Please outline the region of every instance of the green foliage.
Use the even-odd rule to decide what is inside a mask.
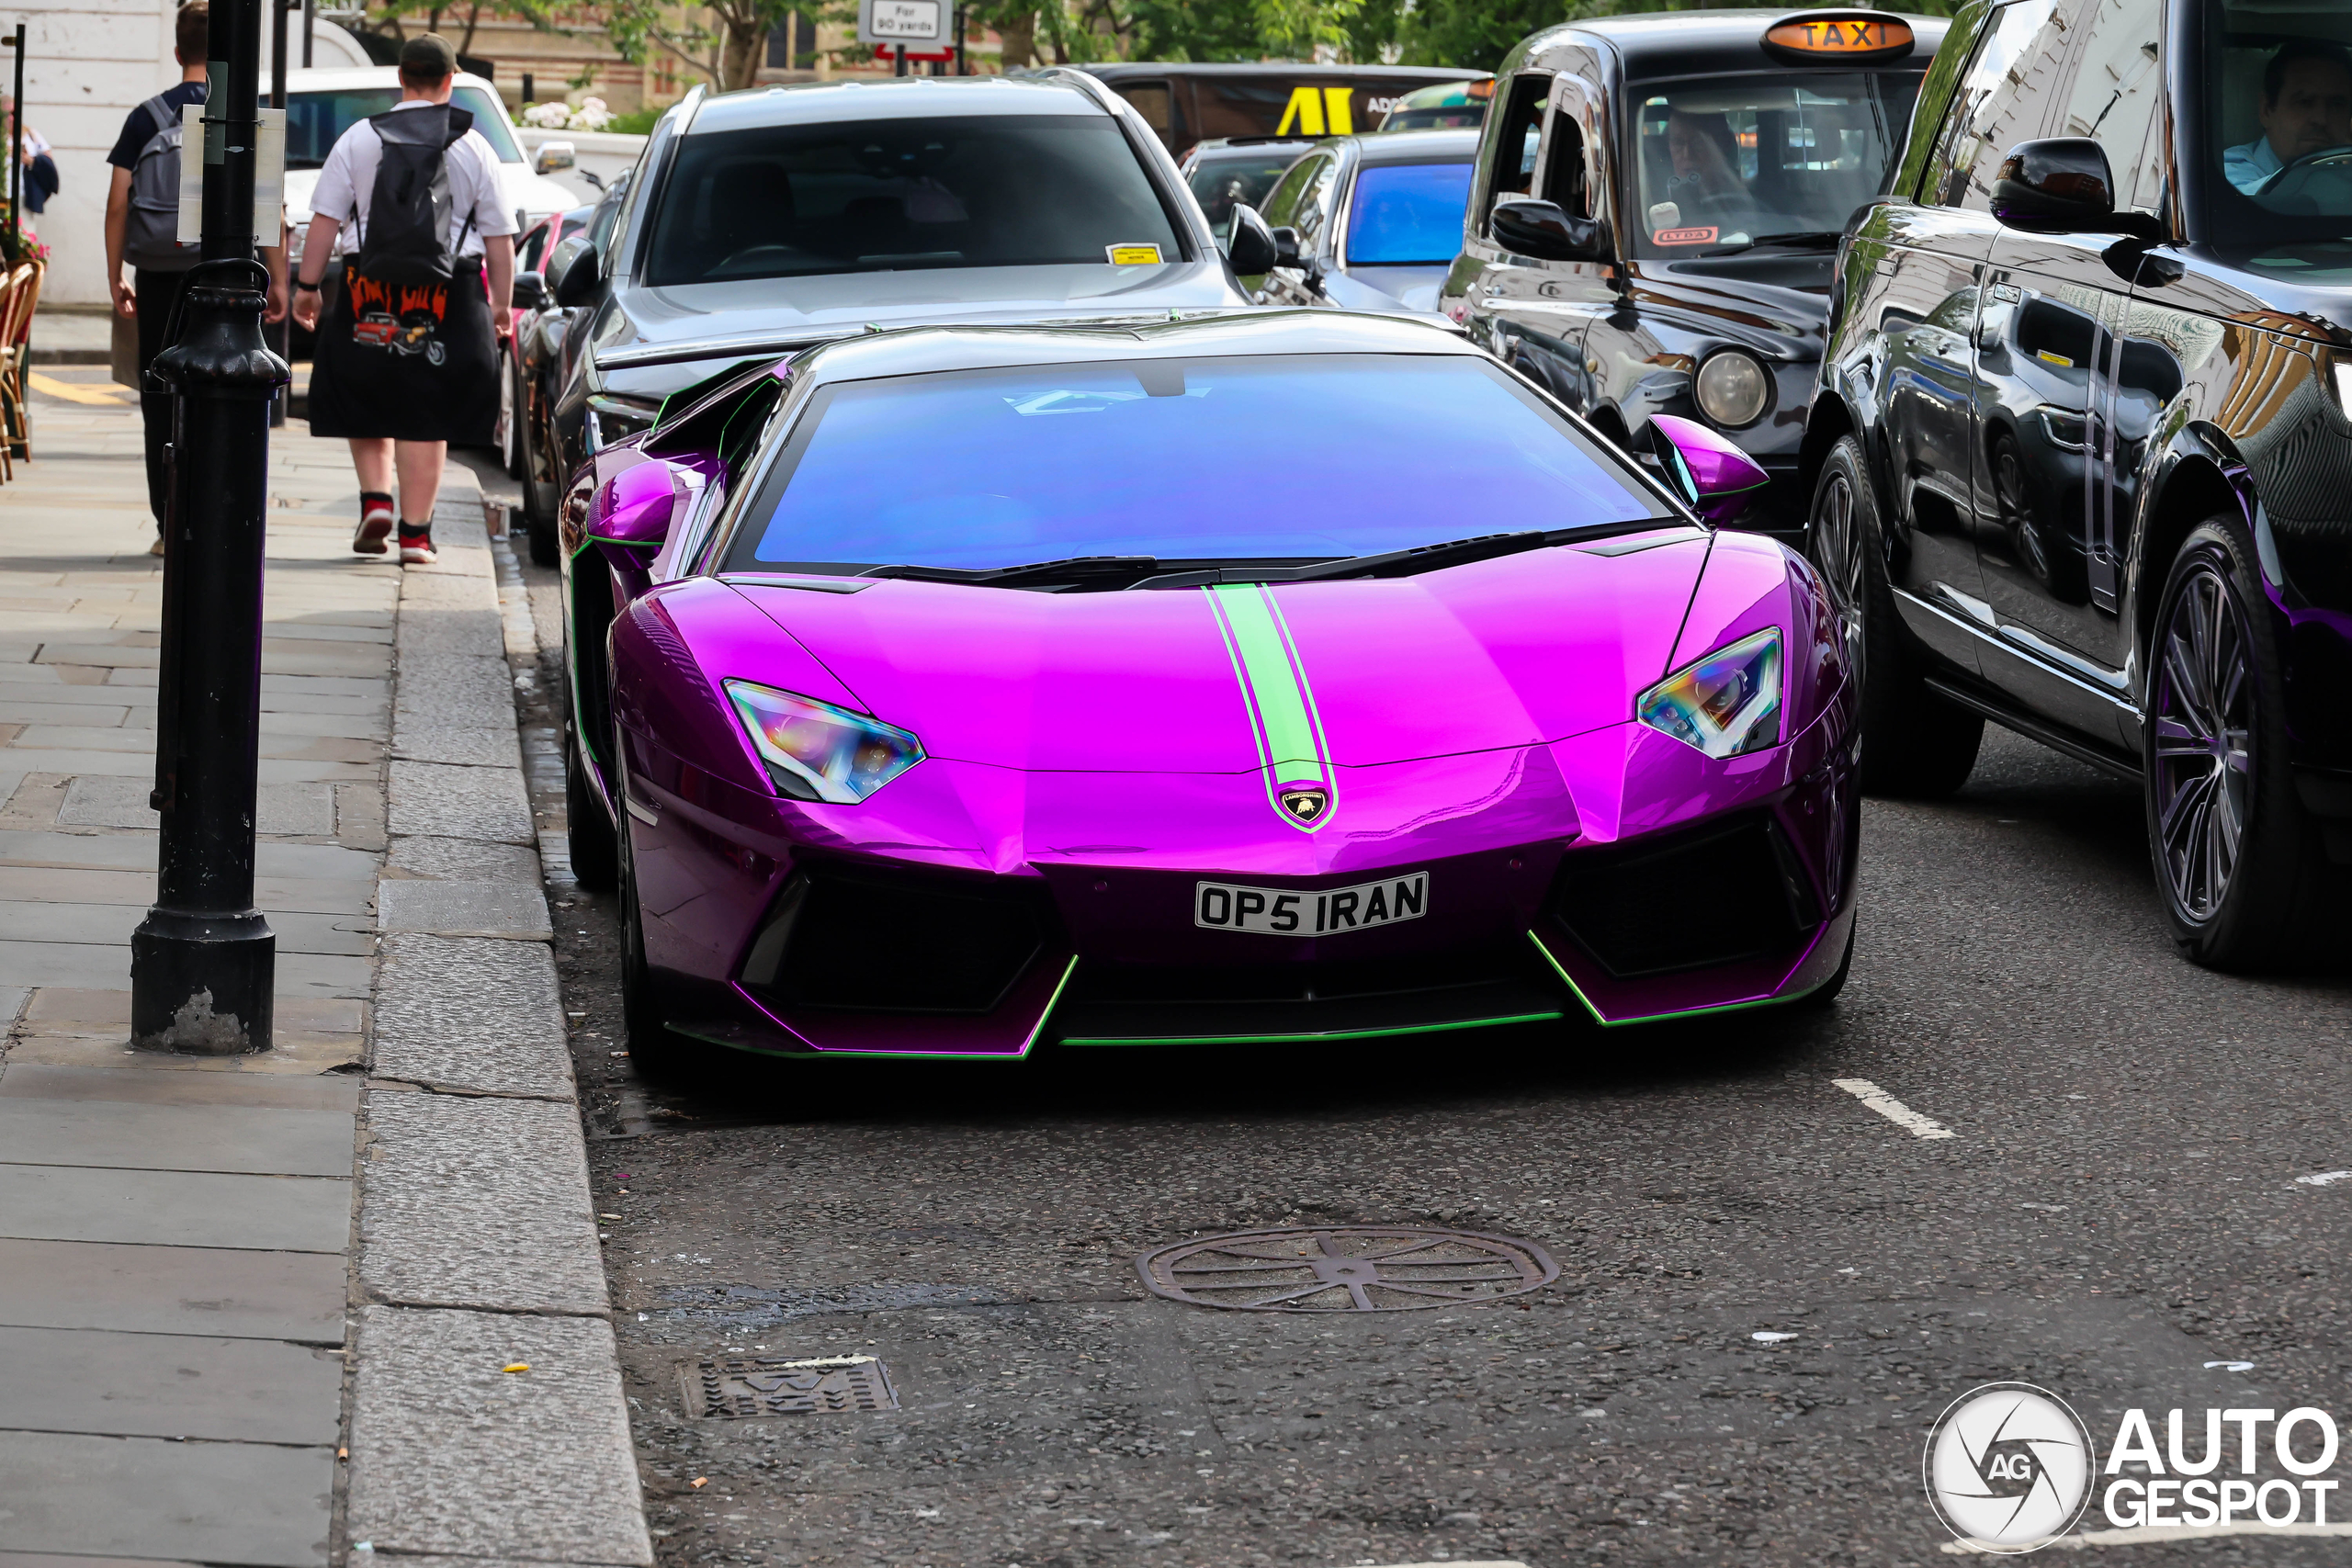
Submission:
[[[649,134],[665,110],[660,107],[648,107],[626,114],[616,115],[606,129],[611,132],[626,134]]]
[[[1394,32],[1380,40],[1399,42],[1407,63],[1463,66],[1491,70],[1525,37],[1566,21],[1691,9],[1737,7],[1780,10],[1791,8],[1781,0],[1417,0],[1410,12],[1397,16]],[[1925,15],[1950,16],[1960,0],[1905,0],[1893,9]]]

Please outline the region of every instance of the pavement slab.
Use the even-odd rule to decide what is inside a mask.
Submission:
[[[338,1404],[344,1370],[339,1353],[271,1340],[0,1325],[0,1403],[12,1425],[29,1430],[284,1445],[334,1445],[339,1431]]]
[[[248,1568],[311,1568],[327,1563],[327,1540],[336,1468],[334,1447],[297,1448],[249,1443],[197,1442],[0,1430],[0,1472],[12,1480],[0,1525],[0,1551],[112,1557],[174,1558]]]
[[[19,1239],[103,1242],[173,1247],[342,1253],[349,1239],[351,1191],[348,1176],[334,1179],[0,1164],[0,1235]]]
[[[551,939],[547,901],[537,886],[493,881],[385,879],[379,886],[379,928],[389,932],[425,933],[447,937],[514,937],[542,942]]]
[[[534,1096],[569,1101],[573,1094],[552,961],[546,948],[533,943],[403,934],[386,937],[377,997],[373,1072],[379,1077],[449,1090]]]
[[[518,766],[468,766],[396,760],[390,765],[390,831],[394,834],[433,835],[519,844],[534,844],[537,833]]]
[[[21,1326],[243,1337],[335,1346],[344,1339],[348,1264],[339,1253],[311,1253],[0,1238],[0,1324]],[[169,1075],[212,1081],[228,1075]]]

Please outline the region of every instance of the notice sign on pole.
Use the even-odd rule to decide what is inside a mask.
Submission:
[[[947,6],[944,0],[860,0],[858,41],[872,44],[897,44],[913,47],[942,42],[947,39]]]

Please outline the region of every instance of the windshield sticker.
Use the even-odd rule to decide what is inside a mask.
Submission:
[[[1105,246],[1109,264],[1116,265],[1156,265],[1163,261],[1159,248],[1156,243],[1125,243]]]
[[[1654,231],[1654,243],[1662,245],[1698,244],[1716,242],[1720,229],[1713,226],[1660,229]]]

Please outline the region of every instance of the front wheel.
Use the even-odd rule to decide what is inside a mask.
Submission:
[[[2335,881],[2319,827],[2300,804],[2286,759],[2282,659],[2265,604],[2253,546],[2239,521],[2222,515],[2201,525],[2184,544],[2166,578],[2149,654],[2149,697],[2143,740],[2147,827],[2153,862],[2177,946],[2189,961],[2220,970],[2284,967],[2317,954],[2324,940],[2320,917]]]
[[[1920,657],[1903,641],[1883,550],[1883,536],[1861,446],[1850,434],[1832,447],[1816,485],[1805,538],[1805,553],[1823,575],[1838,603],[1862,688],[1859,768],[1860,787],[1868,794],[1930,798],[1950,794],[1967,782],[1981,744],[1984,718],[1948,701],[1927,686]]]
[[[567,724],[567,827],[568,851],[574,879],[586,890],[600,892],[613,889],[618,874],[616,833],[589,777],[581,742]]]
[[[669,995],[651,972],[646,951],[642,914],[628,830],[625,820],[616,837],[621,935],[620,982],[623,1018],[632,1068],[647,1082],[672,1087],[687,1087],[709,1076],[716,1069],[715,1050],[672,1031],[667,1022]]]

